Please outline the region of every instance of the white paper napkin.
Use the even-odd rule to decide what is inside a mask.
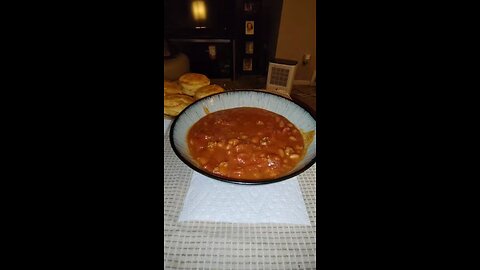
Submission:
[[[172,121],[173,120],[164,119],[164,135],[167,135],[168,128],[169,128]]]
[[[188,221],[204,221],[238,223],[277,223],[290,224],[311,225],[298,181],[296,177],[276,183],[261,185],[238,185],[223,182],[206,177],[194,171],[190,186],[185,199],[182,211],[179,218],[179,222]]]

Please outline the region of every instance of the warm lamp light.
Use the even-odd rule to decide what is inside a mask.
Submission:
[[[198,21],[201,20],[205,20],[207,15],[206,13],[206,9],[205,2],[201,0],[197,0],[193,1],[191,6],[192,8],[192,12],[194,20]]]

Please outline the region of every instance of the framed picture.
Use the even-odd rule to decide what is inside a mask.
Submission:
[[[248,35],[254,35],[254,21],[246,21],[245,24],[245,34]]]
[[[253,8],[253,3],[249,2],[245,2],[244,5],[244,11],[247,12],[252,12]]]
[[[248,54],[253,54],[254,52],[254,46],[253,41],[247,41],[245,44],[245,53]]]
[[[214,45],[209,45],[208,47],[209,53],[209,57],[211,60],[215,60],[216,58],[216,46]]]
[[[243,61],[243,71],[252,71],[252,58],[244,58]]]

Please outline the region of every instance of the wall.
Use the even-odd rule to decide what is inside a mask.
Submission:
[[[296,73],[295,80],[302,80],[311,81],[313,73],[316,68],[316,0],[284,0],[282,10],[279,33],[278,37],[275,57],[279,58],[295,60],[299,62]],[[311,54],[311,61],[306,65],[302,64],[303,54]]]
[[[267,59],[270,60],[276,58],[276,51],[279,32],[281,16],[282,10],[283,0],[262,0],[262,8],[267,11],[263,14],[267,16],[266,24],[267,24],[266,30],[267,29],[266,33],[268,46],[267,53],[268,54]],[[268,72],[268,66],[266,72],[264,73]]]

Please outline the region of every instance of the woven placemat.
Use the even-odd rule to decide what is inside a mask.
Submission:
[[[171,147],[167,135],[164,139],[164,269],[316,269],[316,164],[297,177],[298,178],[312,226],[269,224],[241,224],[202,222],[178,222],[178,218],[182,208],[184,199],[188,190],[193,171],[177,158]]]

